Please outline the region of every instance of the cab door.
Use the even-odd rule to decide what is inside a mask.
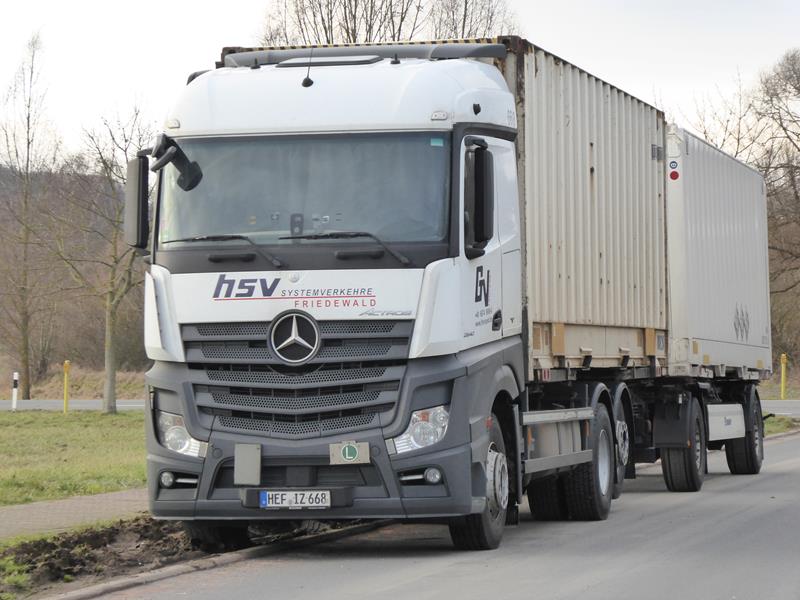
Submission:
[[[462,143],[462,226],[461,230],[462,252],[460,257],[461,282],[463,347],[468,348],[501,339],[503,326],[502,273],[502,248],[498,227],[498,216],[495,204],[496,183],[495,178],[495,151],[496,141],[489,137],[480,135],[466,135]]]

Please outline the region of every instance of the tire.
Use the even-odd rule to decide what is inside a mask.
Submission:
[[[593,451],[592,461],[578,466],[563,478],[564,491],[567,508],[571,518],[575,520],[605,520],[609,514],[613,491],[615,460],[612,426],[606,406],[599,403],[592,425],[590,440]]]
[[[534,480],[527,486],[527,495],[531,514],[535,520],[548,521],[567,520],[569,514],[564,496],[562,483],[558,475]]]
[[[615,424],[614,438],[616,442],[614,447],[615,469],[615,473],[612,494],[612,499],[616,499],[620,497],[622,493],[626,470],[628,463],[632,458],[630,448],[630,433],[623,404],[621,401],[616,402],[614,407],[615,419]]]
[[[696,492],[701,489],[706,469],[706,438],[702,407],[696,397],[692,399],[692,409],[693,413],[690,445],[686,448],[661,448],[661,459],[662,473],[668,490],[675,492]]]
[[[763,416],[761,410],[760,400],[757,391],[753,390],[752,397],[748,407],[751,412],[754,425],[753,431],[746,433],[744,438],[725,441],[726,460],[731,474],[748,474],[753,475],[759,473],[763,462],[763,445],[764,433]]]
[[[246,522],[239,526],[231,525],[222,525],[216,522],[192,521],[184,521],[183,524],[193,546],[207,552],[244,548],[251,544]]]
[[[486,550],[498,548],[502,538],[506,521],[509,495],[508,490],[508,465],[502,432],[496,415],[492,414],[492,422],[486,466],[487,480],[487,491],[486,506],[481,514],[469,515],[452,522],[449,527],[452,542],[456,548],[464,550]]]

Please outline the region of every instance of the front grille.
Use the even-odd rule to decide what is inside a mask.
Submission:
[[[222,427],[229,429],[255,431],[295,437],[299,436],[310,437],[324,434],[343,433],[348,431],[378,424],[378,413],[369,413],[340,417],[322,418],[312,421],[295,421],[291,422],[281,421],[264,418],[260,415],[256,417],[257,412],[248,417],[228,416],[222,416],[217,419]]]
[[[209,379],[213,381],[290,386],[295,386],[307,384],[336,383],[358,380],[381,378],[386,372],[386,368],[353,368],[323,369],[301,374],[286,374],[269,369],[232,368],[228,370],[221,365],[211,365],[205,369]]]
[[[188,366],[204,380],[194,384],[195,399],[199,410],[215,415],[215,428],[228,431],[256,433],[262,436],[285,438],[305,438],[342,433],[379,426],[382,420],[393,417],[406,364],[413,323],[409,321],[320,321],[321,347],[315,358],[302,366],[287,366],[274,356],[267,343],[270,322],[188,324],[181,327]]]

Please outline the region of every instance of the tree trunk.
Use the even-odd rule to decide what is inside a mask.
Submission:
[[[25,180],[23,184],[23,191],[21,216],[22,222],[22,249],[20,297],[20,329],[20,379],[22,400],[30,399],[31,395],[30,337],[31,295],[29,287],[30,235],[29,205],[30,201],[30,179],[29,168],[26,164]]]
[[[105,339],[104,343],[105,365],[104,381],[103,404],[103,410],[105,413],[112,414],[117,412],[116,399],[116,373],[117,369],[115,347],[115,339],[116,311],[114,308],[112,294],[108,293],[106,296],[105,317]]]
[[[22,400],[26,400],[31,398],[31,379],[30,356],[30,317],[27,304],[27,294],[24,294],[24,303],[21,307],[20,324],[20,336],[21,340],[20,355],[20,391]]]

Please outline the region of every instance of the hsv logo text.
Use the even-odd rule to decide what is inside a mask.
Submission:
[[[278,289],[282,278],[236,278],[222,273],[218,278],[213,295],[213,301],[240,300],[278,300],[291,301],[294,308],[348,308],[352,307],[373,308],[377,303],[375,291],[370,287],[300,288]]]
[[[248,278],[236,280],[232,278],[228,279],[225,274],[221,274],[218,279],[213,296],[214,299],[244,298],[267,298],[272,297],[280,281],[280,278],[269,280],[265,278]],[[260,292],[256,296],[256,290]]]

